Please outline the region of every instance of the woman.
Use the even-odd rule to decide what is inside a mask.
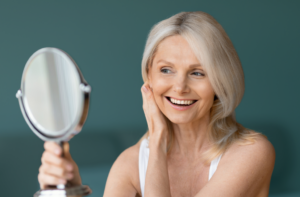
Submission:
[[[154,26],[149,35],[142,60],[142,74],[145,83],[142,87],[143,106],[149,130],[137,144],[124,151],[117,159],[111,169],[108,177],[104,194],[105,197],[138,196],[162,196],[166,197],[187,196],[206,197],[220,196],[224,197],[243,196],[267,197],[275,159],[275,151],[270,142],[260,134],[245,128],[236,122],[233,112],[240,102],[244,92],[244,80],[242,68],[237,54],[229,38],[219,23],[211,16],[202,12],[183,12],[161,22]],[[51,185],[64,183],[68,180],[75,185],[81,184],[78,168],[70,155],[67,146],[65,152],[66,158],[59,157],[62,151],[56,143],[46,142],[39,175],[39,181],[42,189],[47,185]]]

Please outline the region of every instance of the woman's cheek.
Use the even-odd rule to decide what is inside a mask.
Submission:
[[[153,80],[152,89],[155,100],[159,108],[162,110],[163,106],[163,101],[164,97],[168,91],[169,90],[170,82],[163,78],[155,78],[157,79]]]
[[[172,86],[171,85],[170,80],[168,80],[165,78],[161,77],[157,77],[154,81],[153,79],[154,84],[153,82],[153,91],[154,91],[158,94],[162,94],[167,93],[165,92],[169,89],[167,88]]]
[[[205,100],[209,100],[213,99],[215,94],[213,89],[210,83],[208,82],[202,82],[204,83],[199,83],[197,86],[197,91],[201,98]]]

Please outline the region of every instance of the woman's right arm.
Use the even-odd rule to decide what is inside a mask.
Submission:
[[[44,145],[45,150],[42,156],[42,164],[39,169],[39,173],[38,178],[40,184],[40,188],[43,189],[50,185],[66,184],[67,180],[71,185],[81,185],[81,179],[79,173],[78,167],[72,158],[69,151],[69,145],[66,141],[64,144],[64,152],[62,149],[57,143],[53,142],[45,142]],[[61,156],[63,151],[64,157]]]

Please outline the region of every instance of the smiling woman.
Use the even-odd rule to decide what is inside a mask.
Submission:
[[[234,111],[242,99],[244,92],[244,75],[240,61],[232,43],[223,28],[214,18],[207,14],[202,12],[193,12],[189,13],[180,13],[157,24],[151,31],[145,47],[142,63],[142,74],[144,82],[148,82],[150,75],[151,66],[161,72],[166,74],[166,76],[153,80],[161,86],[174,84],[169,80],[173,80],[180,85],[184,85],[188,89],[191,85],[197,89],[201,89],[205,93],[212,93],[215,99],[208,98],[208,101],[213,101],[213,103],[205,103],[201,100],[203,105],[211,110],[210,116],[209,135],[213,145],[205,155],[208,162],[225,152],[226,148],[236,141],[247,144],[253,142],[258,133],[252,132],[236,122],[234,115]],[[173,137],[173,131],[169,128],[169,135]],[[183,120],[188,121],[185,114]],[[200,117],[204,115],[197,112]],[[189,77],[185,77],[189,71]],[[188,80],[183,82],[178,80]],[[204,107],[199,107],[203,111]],[[172,64],[176,61],[177,65]],[[172,143],[173,139],[168,142]]]
[[[219,23],[211,16],[202,12],[183,12],[162,21],[153,27],[147,41],[142,62],[142,73],[144,84],[141,89],[143,100],[143,107],[149,130],[137,144],[125,150],[117,159],[110,170],[105,189],[104,197],[138,196],[155,197],[159,196],[170,197],[194,196],[199,197],[233,197],[237,196],[248,197],[268,197],[270,182],[275,160],[275,152],[271,143],[262,135],[254,131],[245,128],[235,121],[234,111],[240,102],[244,92],[244,75],[238,56],[229,38]],[[60,156],[62,150],[58,145],[46,142],[39,177],[41,188],[51,184],[65,183],[67,179],[73,184],[82,184],[78,169],[69,152],[65,152],[65,159]]]
[[[262,135],[254,131],[245,128],[235,121],[234,111],[242,99],[244,91],[244,76],[240,61],[232,43],[221,25],[211,16],[202,12],[183,12],[162,21],[153,27],[149,35],[143,55],[142,66],[142,75],[145,83],[142,88],[143,106],[149,130],[136,145],[124,151],[119,157],[113,166],[107,181],[105,196],[192,196],[203,197],[222,196],[226,197],[239,196],[248,196],[267,197],[275,159],[275,152],[271,143]],[[122,189],[116,191],[116,187]],[[129,168],[131,172],[126,172]]]

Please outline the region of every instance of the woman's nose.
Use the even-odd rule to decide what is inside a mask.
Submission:
[[[174,91],[179,94],[182,95],[180,94],[188,93],[190,91],[187,83],[187,79],[184,77],[178,77],[175,81],[173,87]]]

